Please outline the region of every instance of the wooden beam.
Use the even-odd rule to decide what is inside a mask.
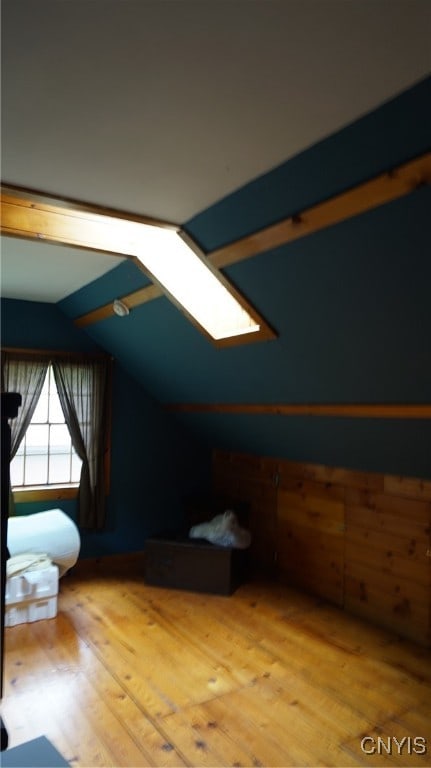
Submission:
[[[34,190],[18,188],[12,185],[1,185],[1,217],[0,230],[2,234],[27,239],[40,240],[105,252],[123,257],[127,254],[105,249],[101,236],[100,216],[110,217],[160,226],[171,229],[178,229],[177,225],[147,217],[142,217],[112,209],[45,195]],[[120,298],[130,309],[163,294],[162,290],[154,283]],[[112,301],[77,318],[74,323],[79,327],[84,327],[114,315]],[[131,258],[135,263],[139,264],[137,259]]]
[[[180,413],[219,413],[256,415],[261,414],[291,416],[311,416],[326,417],[404,419],[431,419],[431,404],[279,404],[191,403],[174,403],[165,405],[165,410]]]
[[[121,301],[130,309],[153,299],[159,296],[163,295],[161,290],[156,284],[152,284],[143,288],[121,297]],[[76,326],[82,328],[88,325],[98,322],[114,315],[113,302],[109,302],[101,307],[77,318],[74,322]]]
[[[222,268],[280,246],[313,233],[378,206],[388,203],[413,191],[421,186],[431,183],[431,153],[427,153],[414,160],[317,205],[303,211],[278,223],[212,252],[208,255],[208,259],[216,268]],[[127,303],[134,300],[133,306],[162,296],[162,291],[155,286],[148,286],[121,299]],[[103,310],[102,317],[113,315],[112,304],[110,303],[77,319],[75,323],[82,328],[102,318],[98,313]]]
[[[209,257],[212,263],[220,268],[251,257],[303,237],[401,197],[412,192],[419,187],[431,183],[431,153],[428,153],[399,167],[327,200],[269,227],[212,252]]]
[[[111,248],[105,233],[112,237],[112,224],[114,220],[157,226],[165,229],[178,230],[178,225],[168,222],[119,210],[64,198],[57,198],[32,189],[21,188],[8,184],[1,184],[1,217],[0,230],[2,234],[28,239],[41,240],[124,256],[127,252]]]
[[[121,301],[130,309],[164,295],[158,285],[152,284],[121,297]],[[82,328],[105,319],[114,315],[113,302],[108,303],[79,317],[74,320],[74,324],[78,327]]]

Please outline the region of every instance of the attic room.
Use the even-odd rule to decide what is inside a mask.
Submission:
[[[424,0],[336,0],[2,0],[1,273],[2,421],[2,765],[137,766],[429,766],[431,687],[431,231],[431,4]],[[192,528],[232,511],[248,544],[192,537]],[[142,245],[146,230],[179,247],[164,273],[158,272],[169,248]],[[185,270],[188,257],[225,298],[214,299]],[[243,326],[228,329],[227,307],[233,305]],[[46,570],[56,590],[36,592]],[[4,412],[12,392],[21,395],[14,413]],[[204,325],[212,307],[222,328]]]

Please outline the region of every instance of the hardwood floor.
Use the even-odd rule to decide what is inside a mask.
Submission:
[[[330,605],[281,585],[255,581],[242,586],[232,597],[219,597],[145,586],[141,562],[136,556],[81,563],[73,573],[61,580],[57,618],[6,629],[5,646],[5,687],[2,708],[12,747],[44,733],[73,766],[380,766],[429,766],[431,762],[431,654],[425,649],[354,619]]]

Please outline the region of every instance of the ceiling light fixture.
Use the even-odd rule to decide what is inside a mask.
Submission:
[[[113,310],[114,312],[117,316],[122,317],[129,315],[130,311],[126,304],[120,300],[119,299],[115,299],[113,303]]]

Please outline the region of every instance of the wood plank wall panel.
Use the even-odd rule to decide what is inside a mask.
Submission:
[[[228,492],[235,498],[248,502],[251,510],[250,526],[253,538],[251,556],[258,567],[270,567],[275,557],[277,564],[275,575],[279,580],[294,585],[343,607],[350,612],[427,646],[431,646],[431,481],[417,478],[402,477],[219,451],[215,451],[213,463],[214,490]]]
[[[277,464],[275,460],[243,454],[233,454],[215,451],[213,457],[213,486],[216,492],[232,498],[233,505],[236,499],[247,503],[249,510],[249,526],[252,536],[250,551],[252,564],[258,568],[268,573],[273,573],[275,562],[274,554],[275,550],[277,489],[275,483]]]
[[[345,608],[351,612],[382,624],[410,638],[426,643],[430,641],[430,576],[431,562],[428,556],[430,537],[431,503],[420,499],[388,493],[372,493],[347,488],[346,495],[346,547]],[[405,483],[396,483],[387,478],[386,487],[396,491],[400,487],[414,496],[422,481],[407,478]]]
[[[431,481],[421,479],[386,475],[384,478],[384,490],[388,493],[398,496],[416,499],[421,499],[431,501]]]
[[[279,574],[280,578],[341,606],[343,602],[344,549],[344,488],[331,483],[305,479],[292,473],[300,468],[290,466],[288,462],[279,462],[279,483],[277,503],[277,543]],[[309,469],[305,467],[304,475],[310,474]]]

